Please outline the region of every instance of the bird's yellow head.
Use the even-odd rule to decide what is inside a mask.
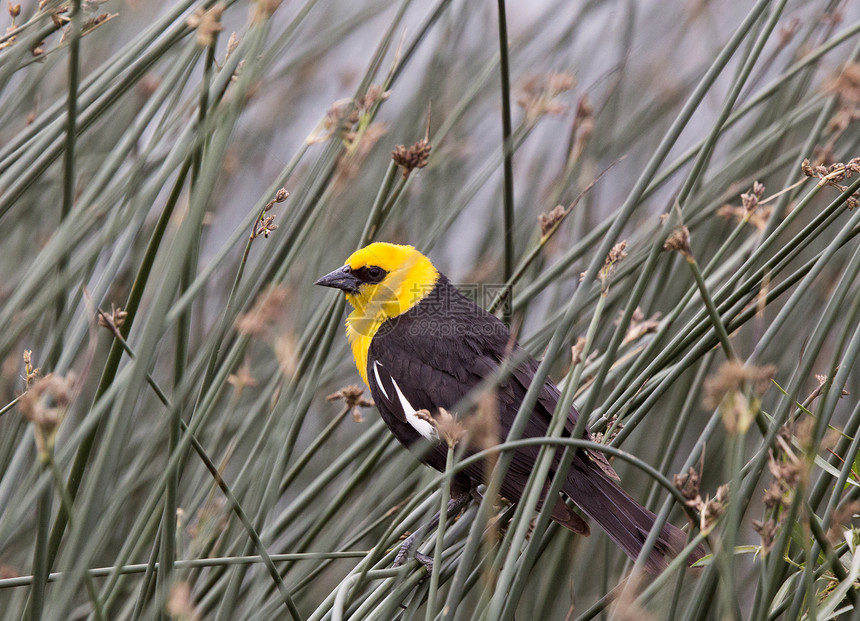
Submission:
[[[375,242],[353,253],[346,261],[344,265],[319,279],[315,284],[344,290],[347,299],[356,310],[363,311],[372,306],[379,306],[375,310],[383,312],[387,318],[393,318],[417,304],[435,285],[438,278],[438,272],[429,260],[412,246]]]
[[[347,300],[355,309],[347,319],[347,331],[359,371],[366,380],[366,369],[367,351],[370,341],[387,319],[393,319],[412,308],[430,292],[438,281],[439,273],[428,258],[411,246],[377,242],[356,251],[348,258],[343,266],[320,278],[315,284],[344,290]]]

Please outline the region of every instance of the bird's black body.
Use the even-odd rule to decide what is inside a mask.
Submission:
[[[440,407],[450,411],[483,379],[494,374],[504,359],[522,360],[511,375],[499,385],[496,392],[499,442],[506,438],[538,366],[538,362],[513,343],[509,330],[501,321],[463,296],[441,273],[431,292],[406,312],[383,323],[371,341],[368,354],[367,377],[373,398],[383,418],[399,441],[410,448],[422,442],[422,434],[403,409],[426,410],[436,417]],[[654,514],[641,506],[617,485],[615,472],[601,453],[579,450],[574,458],[562,490],[583,512],[599,524],[618,545],[634,558],[638,554],[655,520]],[[501,488],[502,495],[515,503],[519,500],[539,453],[539,446],[517,449]],[[546,380],[523,433],[523,438],[544,437],[560,394],[553,382]],[[678,555],[687,539],[682,531],[667,523],[645,567],[655,573],[666,567],[668,557]],[[575,532],[588,534],[588,525],[558,499],[553,510],[553,518]],[[443,442],[431,439],[432,447],[420,454],[425,463],[441,471],[445,467],[447,447]],[[465,470],[470,484],[485,483],[486,467],[479,464]],[[579,414],[571,408],[566,425],[567,434],[572,431]],[[562,452],[559,448],[552,468],[558,465]]]

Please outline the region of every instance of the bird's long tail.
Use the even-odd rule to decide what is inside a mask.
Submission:
[[[613,541],[633,559],[637,557],[656,519],[655,514],[642,506],[614,482],[589,464],[583,463],[577,458],[563,490],[583,512],[601,527]],[[653,574],[659,574],[668,566],[668,562],[682,551],[686,542],[686,534],[678,528],[668,523],[663,526],[659,537],[646,562],[645,569]],[[704,551],[700,545],[687,559],[687,563],[691,564],[703,556]]]

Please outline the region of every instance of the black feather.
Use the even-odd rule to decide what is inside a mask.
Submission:
[[[425,409],[434,415],[441,407],[449,411],[485,378],[495,373],[506,356],[523,361],[496,390],[499,440],[506,438],[538,366],[537,361],[511,342],[510,332],[501,321],[463,296],[444,276],[440,275],[435,287],[422,301],[406,312],[384,323],[372,340],[369,349],[367,375],[372,395],[382,416],[398,440],[411,449],[419,448],[422,461],[439,470],[444,470],[447,448],[440,442],[428,444],[408,421],[395,394],[394,382],[415,410]],[[654,514],[643,507],[615,483],[617,476],[603,456],[579,450],[576,454],[562,491],[592,519],[632,558],[637,556],[655,520]],[[519,500],[539,454],[540,447],[528,447],[517,450],[501,488],[502,495],[514,502]],[[527,422],[523,438],[544,437],[559,397],[559,389],[548,379],[540,393],[537,404]],[[685,533],[667,523],[645,567],[655,574],[666,567],[667,558],[679,554],[686,540]],[[553,509],[553,518],[575,532],[587,533],[587,526],[561,504]],[[484,483],[487,471],[483,464],[467,468],[466,475],[475,483]],[[574,429],[579,413],[571,407],[566,424],[568,434]],[[558,466],[563,450],[558,448],[552,468]],[[704,553],[698,549],[688,560],[692,563]]]

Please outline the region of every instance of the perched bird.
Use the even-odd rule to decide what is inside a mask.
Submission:
[[[375,242],[352,254],[343,266],[320,278],[315,284],[342,290],[355,310],[347,317],[346,330],[358,371],[370,390],[381,416],[397,439],[409,449],[424,445],[419,458],[441,472],[445,469],[447,445],[440,437],[440,420],[483,380],[497,372],[505,359],[517,361],[515,370],[496,387],[496,444],[505,440],[539,364],[513,341],[509,330],[501,321],[465,297],[426,257],[411,246]],[[563,494],[606,531],[609,537],[632,558],[637,558],[656,517],[617,485],[618,476],[600,451],[577,450],[563,486]],[[516,503],[521,497],[540,450],[537,446],[517,449],[500,489],[501,495]],[[544,384],[523,433],[524,438],[544,437],[561,392],[549,379]],[[679,528],[666,523],[647,561],[646,570],[658,574],[683,548],[687,537]],[[558,497],[553,507],[552,518],[573,532],[589,535],[589,525]],[[461,489],[486,482],[487,468],[479,463],[467,469],[456,485]],[[572,407],[566,419],[566,433],[572,432],[579,413]],[[687,559],[691,563],[703,555],[701,548]],[[563,449],[558,449],[553,467],[559,463]],[[467,455],[485,447],[468,446]]]

